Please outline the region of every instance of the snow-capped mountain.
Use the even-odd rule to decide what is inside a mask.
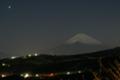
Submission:
[[[87,35],[82,33],[83,34],[78,34],[74,36],[68,40],[67,41],[68,44],[80,43],[87,44],[98,45],[102,44],[102,43],[94,38],[91,37]]]
[[[56,47],[56,48],[50,50],[50,53],[57,55],[68,55],[75,54],[79,54],[82,53],[80,54],[86,53],[93,52],[105,49],[107,49],[107,47],[106,46],[102,44],[102,42],[94,38],[82,33],[83,34],[78,33],[80,34],[77,34],[69,39],[65,41],[65,43],[61,45]]]

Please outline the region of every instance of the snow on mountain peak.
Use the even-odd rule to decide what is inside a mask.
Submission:
[[[87,44],[91,44],[98,45],[102,44],[102,43],[94,38],[91,37],[85,34],[82,33],[80,34],[81,33],[77,34],[68,40],[67,41],[68,44],[80,43]]]

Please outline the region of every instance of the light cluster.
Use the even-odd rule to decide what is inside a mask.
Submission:
[[[16,56],[12,56],[11,59],[16,59],[17,57]]]
[[[6,63],[1,63],[1,66],[4,67],[10,67],[10,65]]]
[[[43,78],[48,77],[53,77],[61,75],[67,75],[78,74],[76,73],[80,74],[81,73],[80,69],[79,71],[71,71],[65,72],[51,73],[35,73],[37,74],[28,72],[24,73],[22,73],[21,72],[20,77],[26,78],[35,77]],[[2,79],[3,78],[11,75],[8,73],[6,74],[1,74]]]

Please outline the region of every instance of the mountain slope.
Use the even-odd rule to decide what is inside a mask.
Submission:
[[[102,42],[96,39],[85,34],[76,34],[76,35],[69,39],[63,44],[59,46],[58,46],[55,48],[50,50],[50,54],[51,53],[58,55],[68,55],[82,53],[80,54],[84,53],[93,52],[105,49],[107,49],[107,47],[106,46],[102,44]]]
[[[96,39],[89,36],[85,34],[82,33],[80,34],[81,33],[77,34],[68,40],[67,41],[68,44],[80,43],[87,44],[91,44],[94,45],[92,44],[97,45],[103,44],[101,42]]]

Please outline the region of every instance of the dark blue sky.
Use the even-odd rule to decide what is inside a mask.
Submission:
[[[115,45],[119,45],[120,41],[120,36],[119,38],[120,30],[120,1],[118,0],[67,0],[0,0],[0,51],[6,53],[7,56],[12,55],[22,55],[30,53],[28,52],[33,52],[36,50],[40,50],[42,51],[56,46],[60,44],[72,36],[78,33],[84,33],[88,35],[92,36],[103,42],[112,46]],[[10,10],[8,7],[10,4],[12,7]],[[2,53],[1,56],[3,55]]]

